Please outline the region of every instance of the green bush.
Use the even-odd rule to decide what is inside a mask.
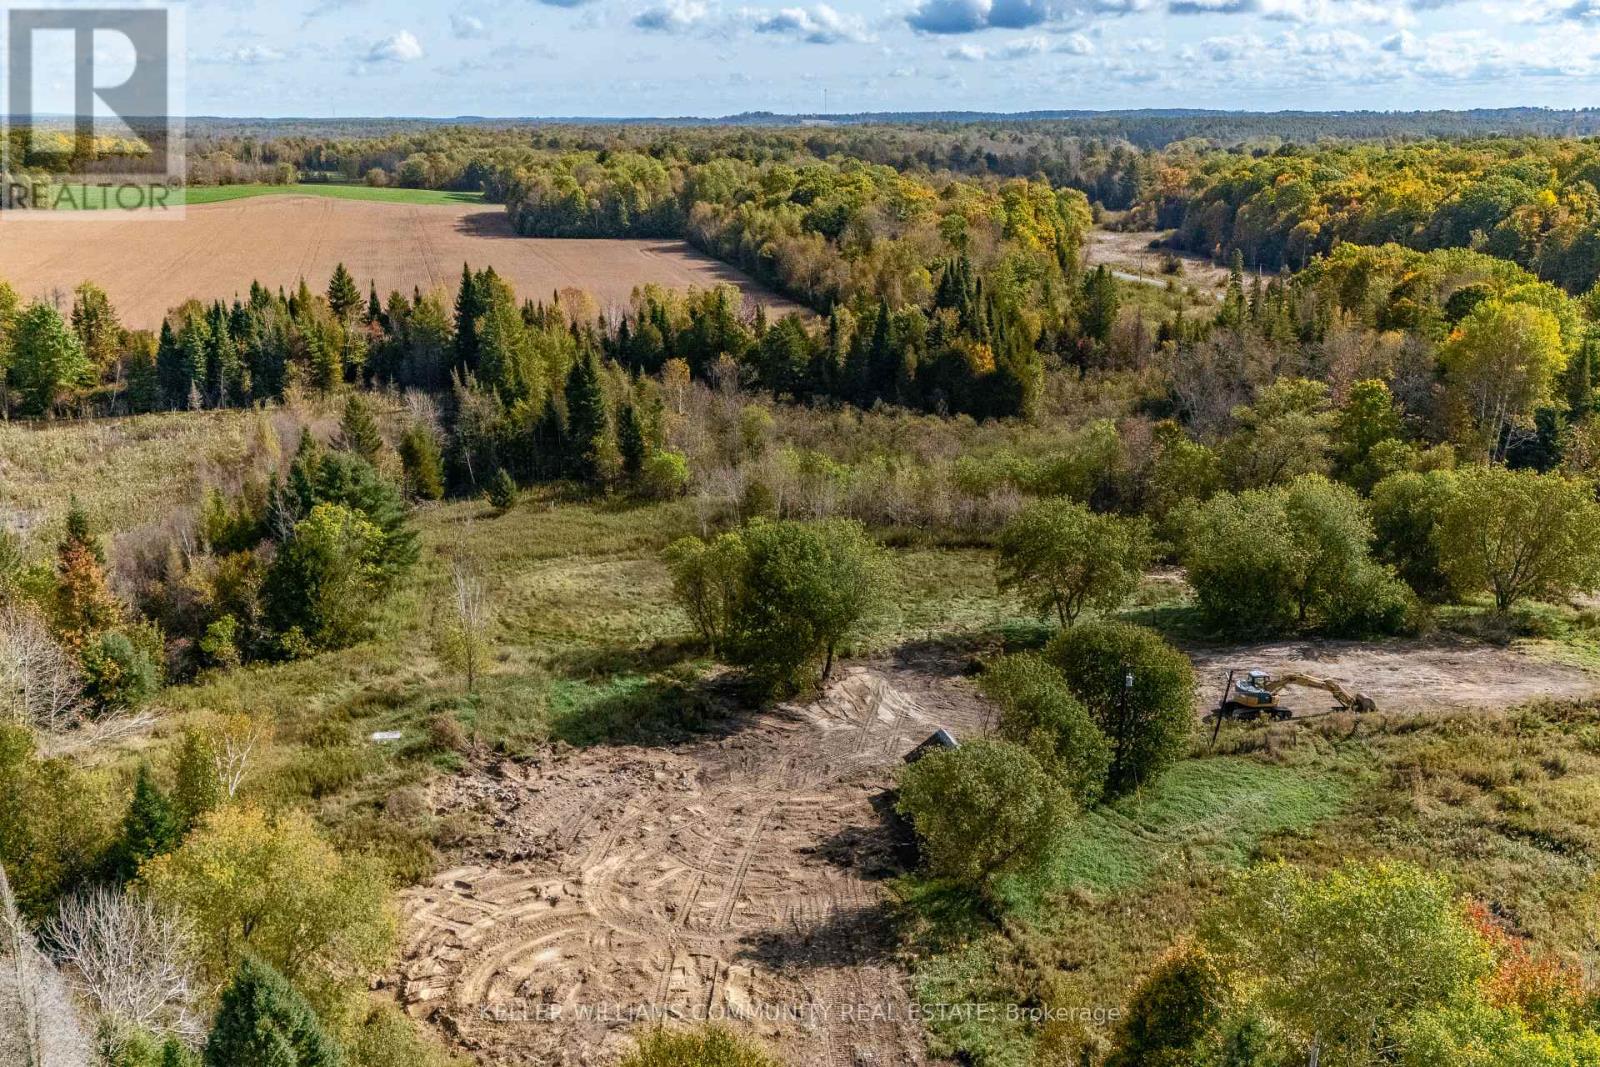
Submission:
[[[246,957],[222,997],[204,1053],[204,1067],[342,1067],[342,1050],[326,1032],[309,1004],[278,971],[266,964]]]
[[[136,643],[129,634],[121,631],[107,631],[93,638],[79,654],[85,680],[85,692],[103,709],[136,709],[148,702],[159,690],[163,680],[159,634],[155,639],[153,652],[148,639]]]
[[[1210,1061],[1205,1057],[1205,1046],[1218,1042],[1227,989],[1215,961],[1200,946],[1186,945],[1167,954],[1135,989],[1116,1033],[1114,1050],[1105,1067],[1185,1067]]]
[[[828,680],[839,645],[861,633],[880,606],[886,584],[882,550],[869,538],[861,524],[840,519],[814,523],[756,521],[741,532],[745,561],[727,648],[734,662],[749,669],[753,676],[773,686],[802,684],[805,669],[822,660],[821,680]]]
[[[1288,485],[1219,496],[1190,510],[1185,523],[1184,565],[1210,626],[1224,633],[1272,633],[1298,629],[1324,629],[1363,634],[1399,631],[1410,613],[1397,579],[1369,556],[1374,534],[1361,500],[1352,489],[1309,474]]]
[[[1007,874],[1036,870],[1054,848],[1060,829],[1073,812],[1073,802],[1028,750],[1005,741],[975,740],[956,748],[930,753],[902,772],[898,810],[914,825],[929,872],[988,894],[997,878]]]
[[[442,453],[436,434],[430,427],[417,423],[407,430],[401,440],[399,450],[406,488],[416,498],[426,500],[438,500],[443,497],[445,489]]]
[[[1455,590],[1440,553],[1439,529],[1445,510],[1455,491],[1455,475],[1453,471],[1413,472],[1407,471],[1385,478],[1374,487],[1370,503],[1375,538],[1374,553],[1378,560],[1393,567],[1398,575],[1421,597],[1437,603],[1453,599]]]
[[[1001,707],[998,730],[1002,738],[1028,750],[1080,806],[1087,808],[1098,802],[1104,793],[1113,753],[1112,744],[1072,692],[1061,672],[1034,654],[1003,658],[989,667],[980,683],[985,693]]]
[[[725,533],[710,541],[692,537],[679,540],[667,549],[665,557],[672,580],[675,598],[713,653],[725,642],[733,624],[743,583],[747,555],[743,539],[738,533]]]
[[[365,637],[383,590],[381,563],[383,536],[379,528],[354,511],[335,504],[318,504],[294,529],[287,542],[281,545],[263,583],[262,596],[265,618],[275,632],[285,635],[298,633],[316,649],[344,648]]]
[[[618,1067],[781,1067],[778,1061],[752,1041],[740,1037],[724,1027],[712,1025],[692,1032],[674,1032],[663,1029],[653,1031],[641,1038],[636,1050],[621,1060]]]
[[[515,505],[519,496],[518,488],[510,473],[503,468],[498,468],[489,482],[486,492],[486,499],[495,510],[502,513],[510,511]]]
[[[651,453],[644,459],[639,480],[640,491],[647,497],[657,500],[670,500],[683,496],[688,490],[690,483],[690,473],[687,459],[682,454],[667,450],[660,450]]]
[[[1152,780],[1184,754],[1195,723],[1193,670],[1188,658],[1151,630],[1124,623],[1090,622],[1061,633],[1045,648],[1045,659],[1060,670],[1073,694],[1081,701],[1114,748],[1107,780],[1107,794],[1121,796]],[[1125,683],[1131,675],[1131,689]]]
[[[1085,506],[1062,498],[1032,503],[1005,527],[998,540],[1000,588],[1016,591],[1041,618],[1054,614],[1062,626],[1070,626],[1087,607],[1105,612],[1117,610],[1137,589],[1153,554],[1144,522],[1093,513]]]

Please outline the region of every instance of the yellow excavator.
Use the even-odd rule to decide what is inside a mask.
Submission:
[[[1290,673],[1275,677],[1261,670],[1240,671],[1236,669],[1230,672],[1221,703],[1212,715],[1219,723],[1224,720],[1253,721],[1268,717],[1275,721],[1286,721],[1294,717],[1294,711],[1282,704],[1279,697],[1283,690],[1294,687],[1322,690],[1330,694],[1336,702],[1334,712],[1353,712],[1360,714],[1376,712],[1378,707],[1371,697],[1361,693],[1352,693],[1337,682],[1296,673]]]

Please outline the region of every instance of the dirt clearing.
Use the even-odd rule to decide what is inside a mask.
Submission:
[[[304,278],[315,291],[324,289],[337,263],[344,262],[364,292],[373,280],[381,293],[444,288],[453,294],[465,262],[478,269],[492,265],[524,298],[545,299],[558,288],[573,287],[591,292],[603,308],[626,306],[634,287],[649,283],[677,289],[735,283],[778,316],[797,307],[754,284],[748,277],[676,241],[547,240],[515,236],[503,208],[489,204],[411,205],[284,195],[189,207],[183,221],[151,222],[3,220],[0,224],[0,276],[28,298],[52,298],[90,280],[106,288],[127,327],[155,329],[167,311],[192,297],[209,300],[247,294],[251,281],[288,289]]]
[[[1150,243],[1170,237],[1171,231],[1138,231],[1126,232],[1095,229],[1089,233],[1085,253],[1089,266],[1107,265],[1120,280],[1163,287],[1171,280],[1184,287],[1190,287],[1215,299],[1225,293],[1229,280],[1229,270],[1212,264],[1207,258],[1184,252],[1152,248]],[[1161,273],[1163,258],[1174,255],[1183,265],[1183,274],[1172,276]]]
[[[1351,641],[1318,640],[1274,643],[1240,647],[1188,649],[1197,671],[1197,708],[1206,713],[1217,707],[1230,669],[1261,669],[1275,675],[1293,672],[1329,679],[1373,697],[1382,713],[1511,708],[1545,699],[1582,699],[1600,695],[1600,676],[1577,667],[1544,661],[1526,652],[1462,640],[1387,642],[1375,645]],[[1325,694],[1295,688],[1285,691],[1285,703],[1303,715],[1329,710],[1331,703]]]
[[[760,1035],[786,1062],[831,1067],[916,1065],[924,1062],[922,1031],[893,951],[881,880],[900,870],[902,839],[888,814],[886,792],[905,753],[941,726],[967,738],[983,730],[986,709],[967,683],[943,670],[899,662],[849,668],[817,704],[779,706],[696,743],[667,749],[627,747],[568,751],[525,763],[503,763],[444,785],[438,809],[473,813],[493,828],[490,840],[405,900],[408,937],[397,988],[410,1013],[433,1021],[464,1048],[495,1064],[584,1064],[610,1062],[637,1029],[660,1020],[722,1020]]]

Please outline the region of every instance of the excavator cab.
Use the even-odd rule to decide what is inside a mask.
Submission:
[[[1220,718],[1250,721],[1269,716],[1278,722],[1292,718],[1293,712],[1279,705],[1277,690],[1269,673],[1252,669],[1239,677],[1239,672],[1231,672],[1222,704],[1217,713]]]
[[[1253,670],[1234,684],[1232,697],[1235,703],[1243,707],[1261,709],[1270,708],[1276,704],[1276,695],[1268,688],[1271,681],[1270,677],[1266,672]]]

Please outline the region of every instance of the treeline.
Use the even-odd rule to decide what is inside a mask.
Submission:
[[[1392,242],[1422,251],[1463,247],[1509,260],[1574,293],[1587,292],[1600,276],[1600,149],[1588,141],[1522,138],[1402,145],[1286,146],[1268,154],[1171,152],[1156,165],[1157,180],[1146,190],[1142,212],[1155,225],[1177,227],[1176,244],[1221,258],[1239,250],[1251,269],[1301,268],[1343,243],[1378,245]]]

